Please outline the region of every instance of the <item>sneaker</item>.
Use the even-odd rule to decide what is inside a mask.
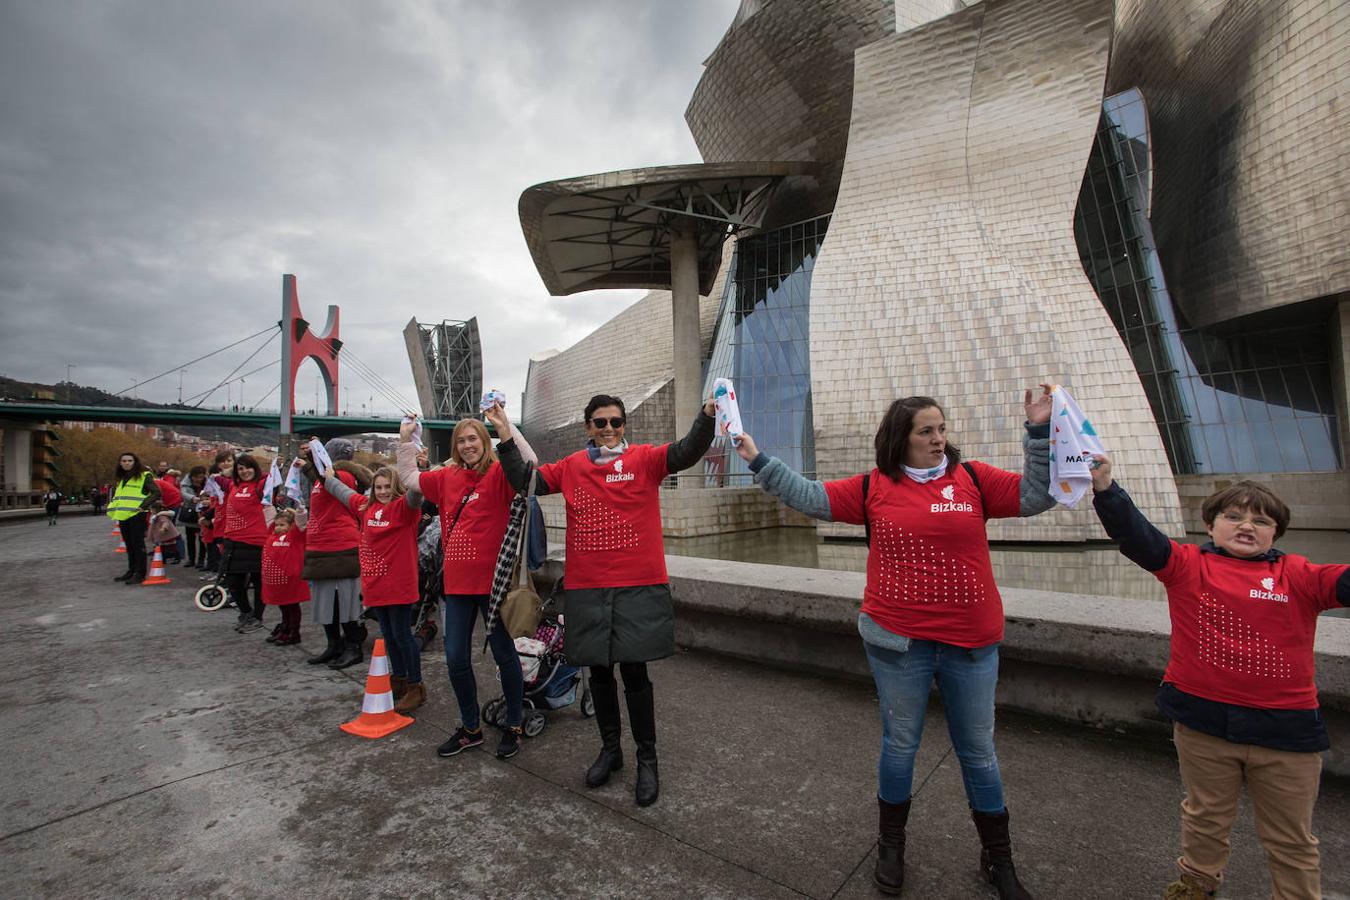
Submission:
[[[522,739],[522,730],[518,727],[508,727],[503,729],[502,736],[496,751],[497,759],[508,759],[520,752]]]
[[[263,622],[259,619],[250,617],[241,624],[238,629],[240,633],[252,633],[265,627]]]
[[[481,745],[483,741],[483,736],[481,728],[477,731],[471,732],[461,726],[449,739],[437,748],[437,755],[444,758],[453,756],[465,750]]]

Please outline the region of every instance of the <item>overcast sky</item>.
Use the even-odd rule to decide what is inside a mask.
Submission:
[[[522,239],[516,209],[521,190],[541,181],[612,170],[699,160],[682,115],[706,59],[732,20],[738,0],[559,0],[444,2],[214,2],[12,0],[0,3],[0,375],[43,382],[71,379],[114,391],[263,328],[279,319],[282,274],[295,273],[305,316],[321,328],[329,303],[342,307],[341,337],[405,397],[416,399],[400,331],[408,320],[480,319],[486,384],[506,389],[516,410],[529,355],[570,345],[641,295],[635,291],[592,292],[567,298],[548,297]],[[262,340],[201,363],[183,379],[184,396],[206,390]],[[243,384],[243,402],[253,404],[277,381],[277,365]],[[168,402],[179,395],[176,376],[138,390],[140,397]],[[344,376],[354,411],[374,393],[348,369]],[[305,364],[296,404],[313,406],[314,378]],[[275,342],[248,367],[280,357]],[[225,403],[224,388],[209,403]]]

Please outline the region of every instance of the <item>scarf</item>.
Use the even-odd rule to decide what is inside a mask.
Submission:
[[[947,470],[949,461],[945,456],[943,462],[939,467],[921,469],[917,469],[906,465],[903,467],[905,475],[912,480],[921,484],[933,481],[944,476]]]
[[[1092,454],[1106,452],[1093,426],[1066,389],[1056,384],[1052,390],[1050,479],[1050,495],[1063,505],[1072,509],[1091,488]]]
[[[586,448],[590,461],[597,465],[606,465],[618,458],[628,449],[629,445],[625,438],[618,446],[612,449],[596,445],[593,441],[589,441]]]

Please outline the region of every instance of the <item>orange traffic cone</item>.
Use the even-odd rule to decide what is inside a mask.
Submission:
[[[109,536],[121,537],[121,531],[116,522],[114,522],[112,530]]]
[[[115,551],[117,553],[121,554],[125,554],[128,552],[124,541],[120,536],[120,531],[119,533],[119,544]]]
[[[149,575],[143,580],[142,585],[153,585],[168,584],[172,581],[166,576],[161,548],[156,546],[150,569]]]
[[[380,738],[413,723],[414,719],[395,713],[390,678],[390,669],[383,638],[375,641],[361,712],[356,719],[340,725],[341,729],[351,734],[372,739]]]

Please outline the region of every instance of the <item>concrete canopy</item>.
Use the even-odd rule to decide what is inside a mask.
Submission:
[[[561,296],[594,289],[621,288],[655,289],[672,287],[671,232],[693,229],[697,240],[699,293],[709,292],[720,262],[722,245],[730,234],[756,226],[770,192],[785,178],[813,175],[814,164],[803,162],[739,162],[722,164],[694,164],[618,171],[543,183],[524,190],[518,203],[522,228],[540,276],[552,295]]]

